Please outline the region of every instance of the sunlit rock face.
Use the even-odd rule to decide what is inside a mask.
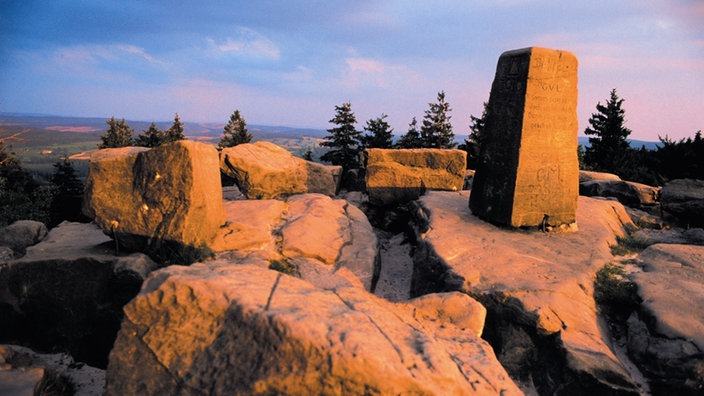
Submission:
[[[428,149],[367,149],[366,188],[370,201],[377,205],[388,205],[408,202],[416,199],[427,190],[436,190],[457,191],[463,189],[466,164],[466,152],[462,150]]]
[[[173,242],[184,246],[199,247],[209,245],[225,221],[217,151],[213,146],[191,141],[178,141],[149,150],[140,148],[127,148],[98,150],[91,157],[85,191],[83,213],[93,219],[108,235],[115,236],[119,244],[135,250],[146,251],[157,248],[159,244]]]
[[[325,291],[297,278],[261,268],[254,258],[239,263],[212,262],[185,267],[171,266],[155,272],[145,283],[141,292],[125,309],[125,319],[111,354],[107,374],[107,395],[141,394],[193,394],[372,395],[518,395],[522,394],[496,360],[490,346],[471,330],[462,330],[463,318],[448,312],[443,321],[414,314],[413,306],[395,305],[354,287],[345,287]],[[451,321],[449,317],[456,317],[459,326]]]
[[[580,195],[608,197],[616,198],[619,202],[630,207],[639,208],[646,208],[650,206],[657,205],[660,194],[660,188],[634,182],[618,180],[605,180],[594,180],[581,182],[579,188]]]
[[[242,200],[226,202],[227,224],[221,228],[212,247],[219,255],[233,258],[258,257],[271,262],[276,261],[289,264],[294,268],[300,277],[320,287],[328,287],[354,283],[369,291],[373,290],[378,268],[377,238],[367,218],[361,210],[341,199],[334,199],[321,194],[301,194],[292,196],[285,200]]]
[[[437,291],[458,290],[477,298],[489,311],[483,337],[492,343],[502,364],[526,390],[537,390],[537,394],[556,394],[558,387],[567,394],[634,394],[637,390],[624,365],[609,347],[609,341],[600,325],[593,296],[595,273],[612,258],[609,246],[616,243],[616,236],[625,236],[625,230],[634,226],[623,206],[615,201],[579,197],[577,216],[579,232],[549,233],[507,230],[481,220],[466,210],[467,193],[430,192],[421,198],[417,221],[419,238],[414,257],[413,296]]]
[[[473,183],[469,206],[475,215],[490,222],[513,227],[569,224],[574,222],[578,195],[577,118],[577,59],[571,52],[532,47],[503,53],[499,59],[487,109],[487,115],[480,157]]]
[[[220,169],[226,175],[234,179],[242,192],[250,199],[267,199],[303,193],[319,193],[334,196],[337,190],[341,172],[341,166],[329,166],[308,161],[295,157],[288,150],[269,142],[256,142],[238,145],[234,147],[223,149],[220,158]]]

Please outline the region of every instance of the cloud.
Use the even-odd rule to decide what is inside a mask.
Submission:
[[[404,85],[419,79],[419,75],[405,65],[388,63],[375,59],[356,56],[352,56],[345,59],[346,68],[341,83],[345,88],[350,89],[365,87],[369,87],[388,88],[400,85]]]
[[[152,64],[162,64],[164,63],[145,51],[145,49],[134,45],[122,43],[118,44],[92,45],[86,45],[58,48],[51,54],[50,58],[52,62],[58,65],[77,67],[88,64],[94,64],[102,62],[132,61],[136,59]]]
[[[211,38],[206,39],[211,50],[218,54],[232,54],[247,58],[258,59],[279,60],[281,56],[279,47],[273,41],[250,29],[242,27],[238,29],[236,38],[228,37],[223,41],[218,42]]]

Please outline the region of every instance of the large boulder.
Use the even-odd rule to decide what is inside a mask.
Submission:
[[[660,188],[649,186],[644,184],[626,181],[609,179],[596,179],[589,181],[581,182],[579,188],[580,195],[595,197],[611,197],[615,198],[624,205],[637,208],[655,205],[659,202]]]
[[[321,287],[332,286],[349,282],[349,277],[342,279],[334,275],[353,275],[356,279],[352,283],[360,283],[367,290],[373,290],[378,268],[377,261],[377,238],[367,218],[361,210],[344,200],[331,198],[321,194],[303,194],[291,196],[286,200],[250,200],[230,201],[225,203],[228,223],[221,230],[213,245],[219,257],[238,258],[256,256],[276,265],[287,265],[301,277]]]
[[[42,242],[28,248],[26,255],[19,259],[2,264],[0,270],[0,342],[21,342],[41,350],[60,350],[70,352],[76,359],[98,367],[106,367],[107,356],[118,330],[122,316],[122,307],[137,294],[143,281],[157,265],[148,257],[140,252],[116,257],[114,243],[94,224],[64,222],[52,229]]]
[[[657,244],[649,247],[639,254],[638,258],[640,271],[631,272],[628,276],[637,286],[637,292],[642,302],[627,320],[627,350],[640,369],[650,380],[652,390],[654,394],[700,394],[704,389],[704,246],[699,246],[668,244]]]
[[[357,288],[345,287],[332,290],[323,290],[297,278],[243,263],[210,262],[186,267],[172,266],[153,273],[138,296],[125,309],[125,319],[111,355],[107,373],[107,395],[139,394],[280,394],[293,395],[328,394],[359,395],[416,394],[458,395],[475,394],[517,395],[521,393],[496,360],[490,346],[470,331],[464,331],[450,322],[436,323],[413,318],[412,309],[394,305]]]
[[[466,164],[466,152],[462,150],[428,149],[367,149],[366,177],[366,190],[372,203],[378,205],[388,205],[408,202],[416,199],[427,190],[438,190],[455,191],[462,190],[464,184]]]
[[[661,204],[663,209],[675,216],[685,225],[699,227],[704,227],[704,180],[690,179],[677,179],[667,183],[662,187],[661,198]]]
[[[242,192],[250,199],[267,199],[303,193],[319,193],[334,196],[337,190],[341,172],[341,167],[324,165],[294,157],[290,152],[279,146],[269,142],[260,141],[223,149],[220,158],[220,169],[226,175],[234,179]]]
[[[597,180],[608,180],[617,181],[622,179],[617,175],[609,173],[581,170],[579,172],[579,181],[580,183]]]
[[[27,247],[35,244],[45,238],[48,232],[47,227],[41,222],[29,220],[19,220],[7,226],[0,228],[0,247],[6,247],[11,249],[15,255],[20,255],[24,254]]]
[[[637,388],[624,365],[610,348],[600,325],[593,296],[594,273],[612,258],[609,246],[616,243],[616,236],[625,236],[625,228],[633,225],[622,205],[617,202],[580,197],[576,214],[579,232],[551,233],[507,230],[482,221],[469,213],[466,207],[468,192],[457,193],[432,192],[422,197],[417,211],[418,241],[414,257],[413,295],[422,295],[430,292],[455,290],[466,292],[481,302],[489,310],[483,337],[492,342],[499,359],[507,370],[529,393],[552,394],[558,391],[565,394],[612,393],[636,393]]]
[[[135,250],[147,252],[158,252],[166,246],[175,251],[201,248],[210,245],[219,229],[225,222],[217,150],[211,145],[185,140],[167,144],[150,150],[139,148],[127,148],[99,150],[92,154],[86,186],[83,211],[88,217],[92,218],[105,233],[114,237],[120,245]]]

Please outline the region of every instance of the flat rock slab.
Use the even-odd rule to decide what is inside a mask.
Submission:
[[[638,286],[638,293],[643,301],[640,308],[646,309],[654,319],[655,331],[669,338],[690,340],[698,347],[700,351],[704,351],[704,246],[665,244],[657,244],[649,247],[638,255],[638,260],[642,262],[643,271],[628,275]]]
[[[595,304],[592,294],[595,272],[612,258],[609,245],[615,244],[617,235],[624,236],[624,224],[632,224],[623,206],[617,202],[580,197],[577,212],[578,233],[546,233],[503,229],[485,222],[472,215],[466,207],[468,192],[457,193],[432,192],[421,198],[422,207],[429,213],[429,223],[420,240],[441,262],[445,272],[439,275],[445,289],[465,291],[474,297],[482,296],[515,306],[515,321],[535,326],[538,334],[558,336],[564,346],[568,366],[614,388],[630,388],[628,376],[606,343],[598,322]],[[415,263],[420,276],[429,275],[422,258]],[[414,279],[415,287],[423,289],[422,283]],[[487,301],[478,297],[481,302]]]
[[[521,393],[496,360],[489,345],[470,331],[464,331],[448,322],[442,327],[414,318],[409,307],[394,305],[357,288],[320,289],[302,280],[247,264],[206,263],[183,267],[169,267],[154,273],[144,286],[139,296],[125,308],[125,319],[111,355],[107,375],[107,394],[276,394],[299,395],[322,394],[421,394],[451,395],[478,394],[517,395]]]

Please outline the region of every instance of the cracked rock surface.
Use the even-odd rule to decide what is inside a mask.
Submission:
[[[626,371],[608,345],[608,337],[600,325],[592,292],[595,272],[611,259],[609,245],[615,244],[617,235],[624,235],[624,225],[632,224],[623,207],[618,202],[579,197],[577,215],[578,233],[547,233],[499,228],[474,217],[467,208],[469,191],[459,193],[431,192],[421,198],[420,223],[427,223],[419,232],[420,243],[414,257],[415,265],[413,293],[417,295],[433,291],[461,290],[478,299],[489,311],[484,337],[492,340],[499,359],[513,376],[522,383],[523,390],[547,394],[556,392],[560,386],[563,391],[592,389],[629,394],[638,392]]]
[[[321,394],[495,394],[508,395],[522,394],[497,361],[490,346],[471,330],[464,330],[449,321],[443,323],[414,316],[412,306],[392,304],[356,287],[342,287],[331,290],[321,289],[297,278],[261,268],[253,257],[239,264],[214,262],[183,267],[172,266],[152,273],[140,293],[125,309],[125,319],[111,355],[107,375],[107,394],[281,394],[298,395]]]

